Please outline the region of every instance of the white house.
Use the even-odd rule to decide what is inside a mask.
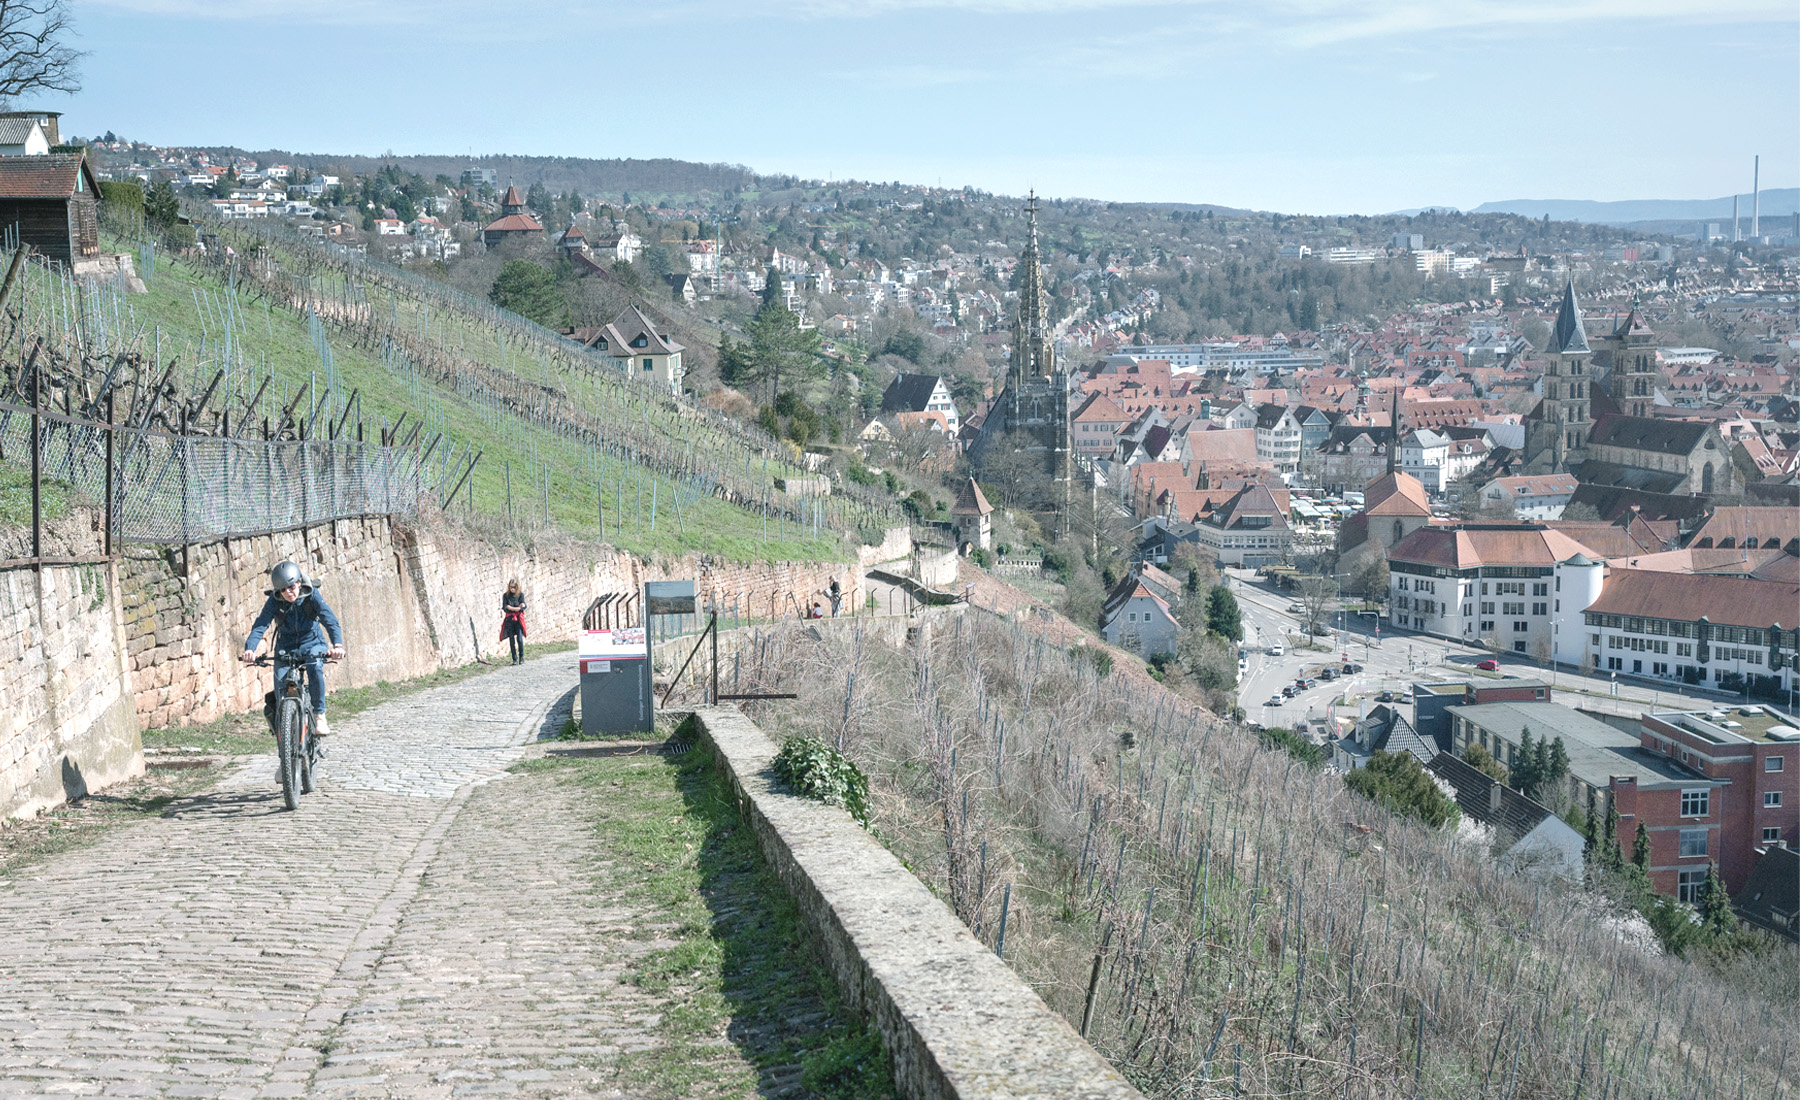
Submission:
[[[1298,468],[1302,447],[1302,426],[1291,408],[1270,403],[1260,406],[1256,411],[1255,425],[1258,461],[1272,463],[1279,471],[1292,471]]]
[[[48,154],[51,144],[39,120],[35,118],[13,115],[0,118],[0,156],[41,155]]]
[[[1168,604],[1157,596],[1133,570],[1109,594],[1101,613],[1101,633],[1108,643],[1136,653],[1145,658],[1161,653],[1175,653],[1179,631],[1179,624]]]
[[[1579,483],[1572,474],[1553,474],[1503,477],[1493,479],[1482,491],[1481,498],[1484,502],[1511,503],[1519,519],[1538,520],[1560,520],[1563,511]]]

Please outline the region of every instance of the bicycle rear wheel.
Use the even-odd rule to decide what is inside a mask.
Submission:
[[[298,755],[301,732],[301,718],[299,702],[293,699],[283,699],[280,704],[276,730],[278,765],[284,802],[288,810],[297,810],[300,796],[300,778],[297,773],[299,765]]]

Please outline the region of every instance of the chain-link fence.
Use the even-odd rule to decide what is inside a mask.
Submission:
[[[42,510],[47,520],[72,507],[103,505],[110,483],[115,499],[111,532],[115,541],[186,545],[221,537],[247,536],[371,514],[416,516],[423,485],[421,464],[414,449],[343,440],[271,441],[172,434],[103,425],[48,412],[39,414],[38,483],[30,484],[33,414],[31,408],[0,402],[0,466],[27,474],[13,483],[48,503]]]

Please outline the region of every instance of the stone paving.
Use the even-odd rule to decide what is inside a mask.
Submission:
[[[660,1006],[618,978],[653,942],[620,933],[655,916],[602,898],[593,892],[594,840],[570,788],[506,771],[541,735],[560,729],[575,679],[572,655],[559,654],[417,694],[336,723],[319,790],[292,813],[282,811],[271,755],[246,762],[209,794],[179,802],[155,819],[0,881],[0,1097],[52,1095],[243,1097],[624,1096],[611,1081],[618,1055],[650,1044]]]

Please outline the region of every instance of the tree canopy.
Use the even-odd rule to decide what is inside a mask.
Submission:
[[[1441,827],[1460,818],[1460,812],[1452,800],[1445,796],[1417,759],[1408,753],[1376,752],[1366,766],[1352,771],[1345,779],[1346,786],[1398,813],[1413,817],[1433,827]]]
[[[1233,593],[1223,585],[1216,585],[1210,591],[1207,603],[1207,629],[1211,632],[1234,642],[1241,641],[1244,635],[1241,618],[1241,610]]]
[[[750,343],[750,381],[770,383],[770,404],[778,400],[784,378],[791,384],[818,377],[823,372],[819,356],[821,340],[817,329],[801,329],[797,316],[778,300],[765,304],[747,327]]]
[[[550,328],[563,328],[569,324],[569,307],[555,276],[548,270],[527,260],[515,259],[504,263],[489,292],[490,300],[501,307]]]

